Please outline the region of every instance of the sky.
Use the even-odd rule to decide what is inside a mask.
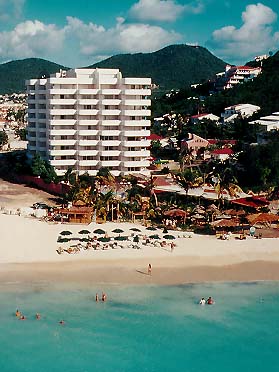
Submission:
[[[187,44],[204,46],[214,54],[228,63],[242,64],[252,59],[257,55],[273,53],[279,49],[279,0],[265,0],[258,2],[242,0],[79,0],[0,0],[0,64],[11,60],[35,57],[43,58],[70,67],[87,66],[116,54],[144,52],[152,52],[172,44]]]

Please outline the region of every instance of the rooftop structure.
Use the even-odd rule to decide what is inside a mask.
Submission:
[[[253,121],[252,121],[248,123],[252,125],[256,124],[260,125],[264,131],[268,132],[274,130],[278,130],[279,128],[279,112],[276,112],[264,117],[260,117],[260,119]]]
[[[150,135],[150,91],[151,79],[147,78],[123,78],[121,72],[117,69],[74,69],[67,71],[61,71],[45,79],[32,79],[26,82],[28,97],[28,153],[30,157],[37,153],[54,167],[58,175],[62,175],[70,168],[80,174],[87,172],[94,176],[101,167],[107,167],[113,175],[126,174],[148,174],[150,152],[148,148],[151,142],[146,138]]]
[[[235,105],[227,107],[226,106],[224,113],[221,114],[222,119],[223,117],[224,122],[228,122],[232,121],[238,117],[247,118],[251,116],[260,110],[260,107],[255,105],[249,104],[237,104],[239,105]]]
[[[216,89],[219,90],[229,89],[239,84],[247,81],[252,80],[256,77],[261,73],[262,69],[261,67],[239,66],[235,66],[227,65],[224,72],[217,74],[216,75],[217,80],[216,81]]]
[[[220,118],[217,116],[211,113],[203,113],[199,114],[191,116],[191,119],[192,123],[196,123],[203,120],[206,120],[219,121]]]

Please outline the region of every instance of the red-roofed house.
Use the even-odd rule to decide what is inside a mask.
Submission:
[[[227,159],[232,155],[234,154],[233,150],[229,148],[220,148],[222,149],[217,149],[210,152],[211,156],[216,160],[218,160],[223,161]]]

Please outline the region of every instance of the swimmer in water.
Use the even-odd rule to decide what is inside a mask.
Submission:
[[[21,318],[21,312],[17,309],[15,313],[15,316],[19,318],[20,316]]]
[[[65,321],[64,320],[60,320],[59,323],[61,325],[65,325]]]
[[[38,313],[36,313],[36,320],[40,320],[41,319],[41,315]]]
[[[26,318],[23,314],[19,319],[20,320],[26,320]]]
[[[206,303],[205,299],[203,298],[202,297],[199,303],[201,305],[205,305]]]
[[[214,303],[214,299],[213,301],[212,297],[209,297],[207,300],[207,304],[209,305],[213,305]]]
[[[106,294],[104,293],[102,293],[102,301],[105,302],[106,302],[107,298]]]

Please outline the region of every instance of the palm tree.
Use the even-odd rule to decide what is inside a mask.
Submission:
[[[217,194],[219,200],[223,200],[224,191],[227,191],[230,196],[235,196],[243,190],[238,186],[238,182],[235,173],[234,168],[234,164],[227,161],[224,162],[217,162],[213,168],[212,173],[212,179],[215,183],[214,187]]]
[[[188,168],[183,172],[181,172],[175,175],[175,178],[178,184],[185,190],[186,194],[186,199],[190,188],[200,186],[203,182],[203,180],[198,171],[192,168]]]

